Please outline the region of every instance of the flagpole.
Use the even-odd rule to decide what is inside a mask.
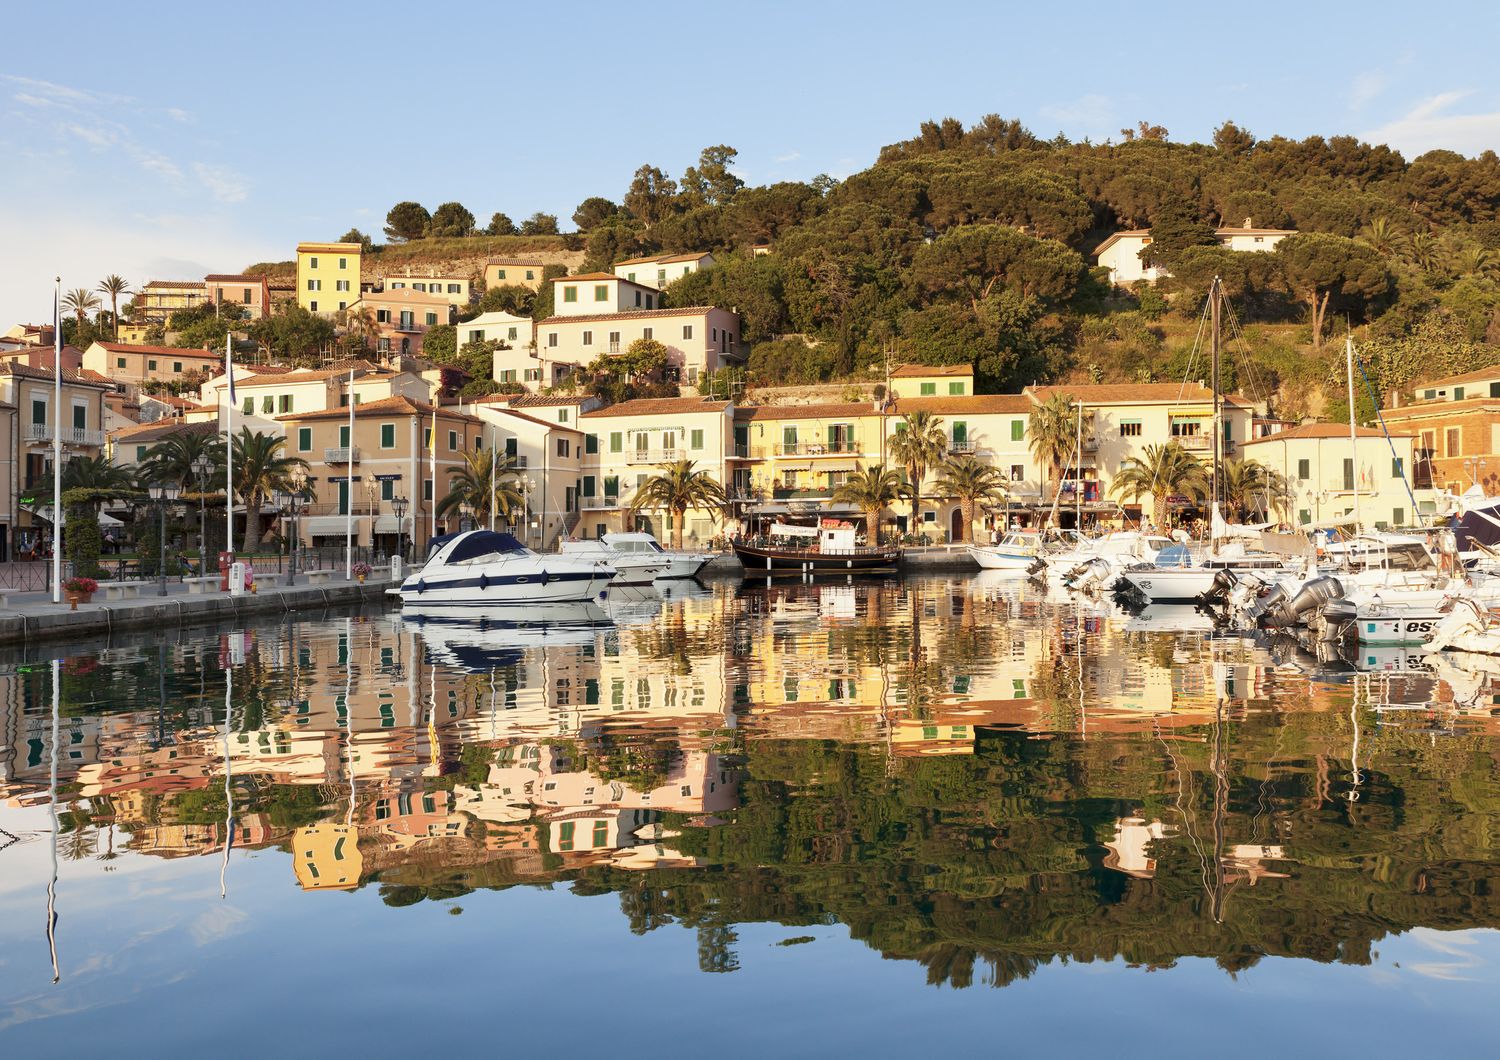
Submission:
[[[432,423],[430,442],[430,473],[432,498],[429,507],[429,543],[435,535],[436,483],[437,466],[436,448],[438,424],[437,413],[436,394],[434,396]]]
[[[62,341],[60,307],[60,276],[55,279],[54,320],[54,400],[52,412],[53,446],[53,500],[52,509],[53,539],[52,586],[54,603],[62,603],[61,576],[61,558],[63,517],[61,499],[61,479],[63,472],[61,427],[62,419]]]
[[[346,523],[346,580],[353,581],[352,566],[353,516],[354,497],[353,482],[353,459],[352,450],[355,439],[355,396],[354,392],[355,370],[351,364],[349,376],[348,395],[349,418],[348,431],[348,446],[344,454],[346,471],[345,491]]]
[[[229,562],[233,563],[234,548],[233,541],[234,534],[233,513],[234,492],[233,485],[233,459],[232,452],[234,407],[237,400],[234,383],[231,337],[226,333],[225,346],[225,363],[228,380],[228,394],[227,413],[225,421],[226,469],[226,551]]]

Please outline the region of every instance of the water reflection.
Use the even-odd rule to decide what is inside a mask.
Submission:
[[[0,853],[34,841],[56,844],[59,871],[46,881],[50,944],[72,863],[131,859],[143,871],[174,859],[213,858],[221,897],[240,887],[242,859],[271,856],[302,892],[376,889],[388,908],[526,884],[568,883],[577,894],[613,894],[634,932],[676,924],[696,930],[702,971],[735,970],[737,927],[838,923],[882,955],[921,963],[929,983],[1009,983],[1052,961],[1117,958],[1155,969],[1198,955],[1237,971],[1271,954],[1361,965],[1390,932],[1496,926],[1494,837],[1500,833],[1495,676],[1445,658],[1432,670],[1407,657],[1318,658],[1293,643],[1211,635],[1191,611],[1131,619],[1011,579],[814,586],[725,587],[523,615],[373,613],[276,623],[70,656],[58,664],[13,662],[0,668]],[[61,931],[62,973],[91,959],[91,940]],[[89,901],[130,907],[125,888],[93,888]]]

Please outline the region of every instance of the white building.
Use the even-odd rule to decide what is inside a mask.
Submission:
[[[660,297],[655,287],[629,281],[609,273],[591,273],[560,278],[554,282],[554,313],[558,316],[580,316],[657,309]]]
[[[648,285],[660,290],[679,278],[712,265],[714,260],[711,254],[706,252],[684,253],[646,256],[615,263],[611,269],[615,275],[631,282]]]
[[[637,339],[653,339],[667,347],[667,363],[663,373],[665,379],[694,387],[702,376],[728,363],[741,363],[746,353],[740,341],[740,318],[735,312],[703,306],[583,315],[556,315],[537,324],[537,358],[544,363],[541,367],[543,385],[550,385],[546,374],[559,371],[559,365],[587,365],[600,356],[623,354]]]
[[[1126,230],[1113,233],[1095,249],[1098,265],[1109,268],[1111,283],[1118,285],[1153,281],[1170,274],[1158,266],[1146,266],[1140,257],[1141,251],[1152,242],[1151,230]],[[1241,228],[1217,228],[1216,236],[1220,245],[1236,252],[1269,252],[1283,238],[1296,234],[1295,230],[1254,228],[1251,218],[1246,218]]]

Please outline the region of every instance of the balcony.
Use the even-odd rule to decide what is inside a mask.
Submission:
[[[671,449],[653,449],[645,450],[637,449],[626,453],[627,464],[650,464],[671,463],[683,458],[687,455],[685,450],[673,448]]]
[[[608,354],[617,355],[622,352],[621,343],[617,341],[612,341],[607,343],[606,347],[606,351]]]
[[[974,440],[966,438],[950,438],[947,446],[949,453],[962,454],[971,454],[975,452],[977,447]]]
[[[591,493],[579,495],[578,500],[579,506],[585,510],[610,509],[620,507],[619,494],[607,494]]]
[[[502,469],[508,464],[509,468],[513,470],[524,470],[528,469],[529,463],[529,459],[527,455],[523,454],[513,454],[507,453],[502,456]]]
[[[1212,449],[1212,439],[1210,435],[1199,434],[1197,435],[1184,435],[1174,436],[1173,440],[1179,443],[1184,449],[1194,452],[1205,452]]]
[[[858,442],[853,439],[844,439],[824,442],[802,442],[792,443],[784,442],[771,447],[773,455],[782,457],[793,456],[818,456],[842,454],[853,454],[861,451]]]
[[[395,331],[406,333],[417,333],[426,330],[426,325],[416,323],[413,319],[407,319],[403,318],[395,321],[391,325]]]
[[[324,449],[324,462],[331,465],[338,464],[358,464],[361,459],[360,449],[356,447],[337,447]]]
[[[61,432],[63,444],[67,446],[90,447],[101,447],[104,442],[104,432],[75,427],[63,427]],[[25,438],[30,443],[51,443],[53,439],[53,427],[49,424],[34,423],[27,426]]]

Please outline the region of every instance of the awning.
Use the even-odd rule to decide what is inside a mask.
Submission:
[[[802,461],[777,462],[775,467],[779,470],[800,471],[810,470],[812,467],[812,462],[806,460]]]
[[[101,511],[98,517],[100,527],[117,527],[125,525],[121,520]],[[33,516],[50,524],[52,520],[52,505],[40,506],[32,510]]]
[[[395,534],[400,532],[397,519],[392,515],[383,515],[377,517],[373,532],[377,534]]]
[[[340,535],[345,533],[347,524],[345,515],[307,517],[301,520],[301,525],[310,536],[325,536]],[[356,515],[352,521],[357,534],[363,518]]]
[[[835,472],[851,472],[859,470],[859,464],[853,459],[840,459],[820,462],[815,466],[818,471]]]
[[[1173,407],[1169,409],[1169,417],[1174,418],[1201,418],[1212,417],[1214,409],[1210,406],[1201,406]]]

